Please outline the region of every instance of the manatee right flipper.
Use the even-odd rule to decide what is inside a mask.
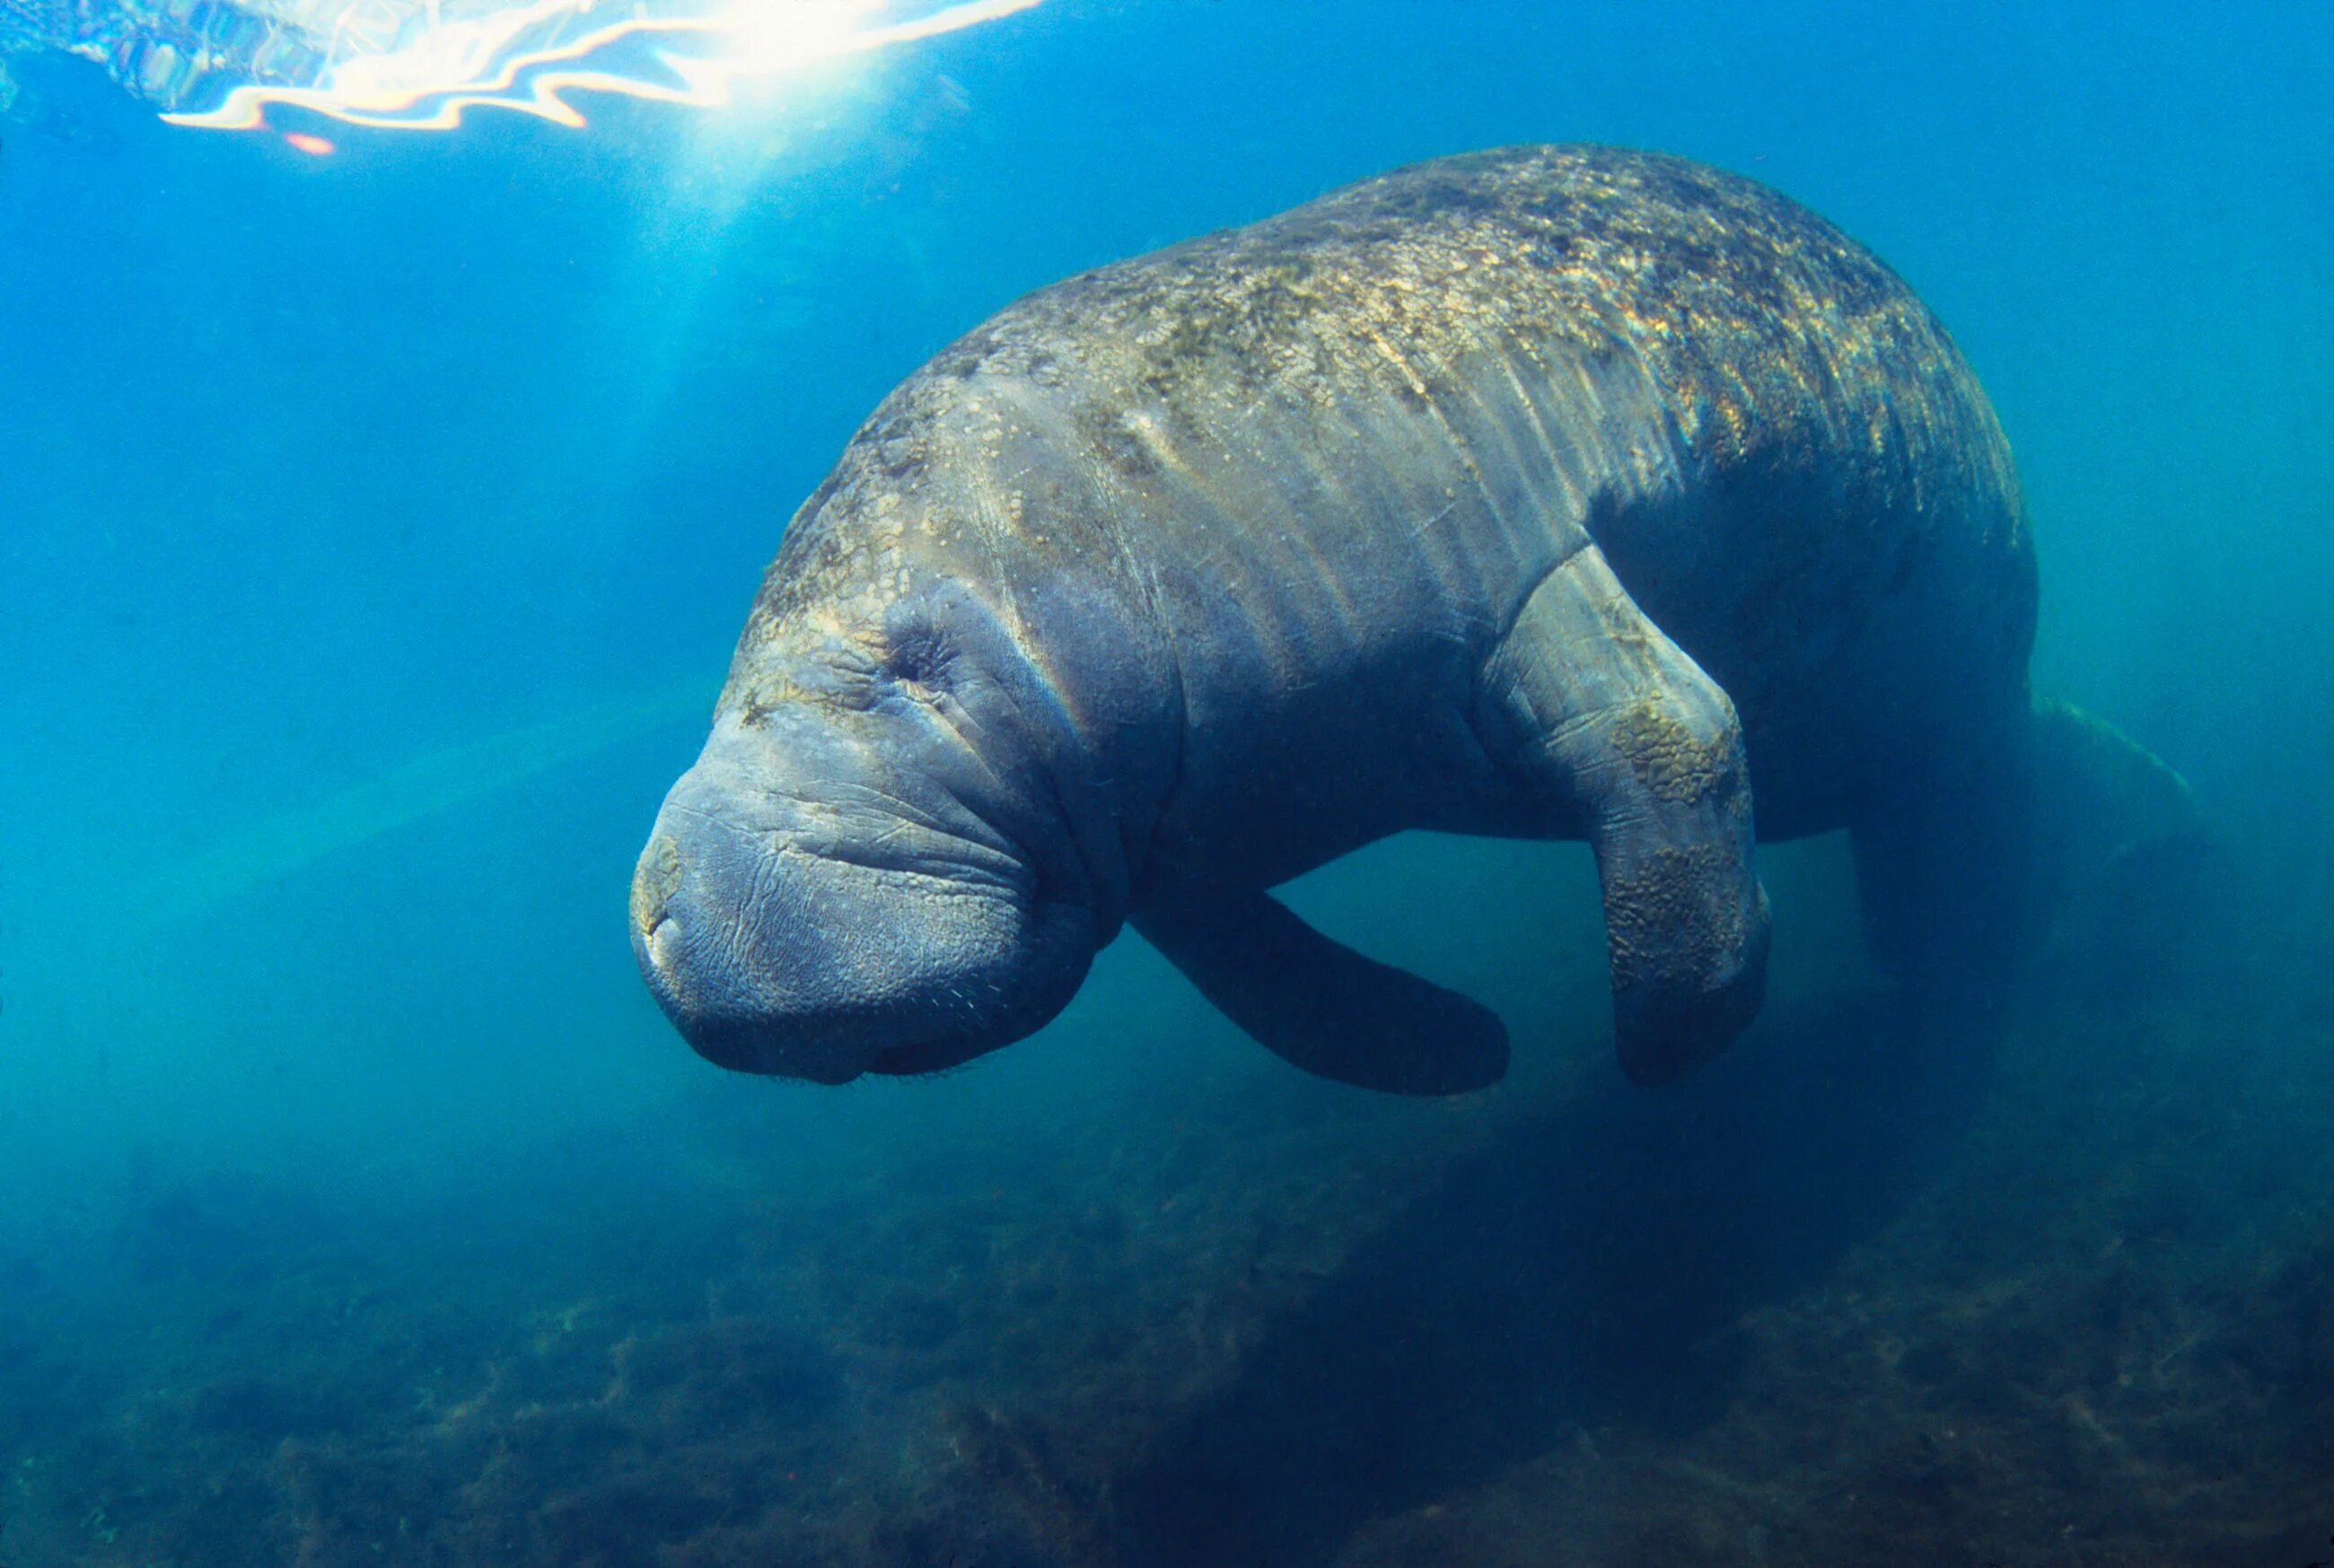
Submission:
[[[1377,1091],[1411,1095],[1452,1095],[1488,1087],[1503,1077],[1508,1061],[1508,1033],[1495,1014],[1467,997],[1365,957],[1320,934],[1268,893],[1259,890],[1225,894],[1139,912],[1131,923],[1234,1023],[1284,1060],[1314,1075]]]
[[[1728,695],[1640,610],[1594,544],[1585,546],[1540,581],[1485,668],[1476,718],[1479,736],[1539,803],[1591,842],[1603,888],[1619,1062],[1634,1082],[1673,1079],[1723,1048],[1754,1017],[1763,997],[1770,922],[1766,897],[1755,873],[1750,792],[1739,720]]]
[[[2063,701],[2044,699],[2035,702],[2028,745],[2033,803],[2035,861],[2032,896],[2045,918],[2066,902],[2100,887],[2120,890],[2164,873],[2194,875],[2208,840],[2205,820],[2192,786],[2175,770],[2107,722]],[[2158,887],[2152,896],[2175,896],[2180,890]]]
[[[2093,1005],[2130,999],[2194,973],[2211,919],[2215,856],[2207,822],[2194,791],[2176,771],[2112,726],[2065,702],[2037,700],[2029,731],[2034,853],[2027,887],[2039,977],[2054,986],[2073,987]]]
[[[1939,726],[1917,749],[1907,749],[1894,777],[1874,783],[1850,832],[1867,949],[1898,992],[1901,1028],[1973,1045],[1997,1041],[2004,1028],[2030,928],[2028,884],[2034,839],[2029,739],[2020,705],[2006,704],[1994,715],[1979,711],[1963,722]]]
[[[1868,948],[1901,989],[1906,1021],[1978,1041],[2001,1034],[2020,982],[2047,953],[2055,967],[2135,983],[2175,961],[2187,922],[2195,919],[2210,842],[2193,790],[2176,772],[2110,726],[2061,702],[2010,706],[2001,717],[1938,735],[1894,787],[1881,790],[1852,831]]]

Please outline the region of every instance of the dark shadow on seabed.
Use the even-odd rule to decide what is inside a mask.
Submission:
[[[0,1563],[728,1568],[1257,1568],[1880,1563],[2301,1565],[2324,1540],[2334,1330],[2329,936],[2289,919],[2281,875],[2243,904],[2185,921],[2159,870],[2040,943],[2013,1035],[1995,1060],[1907,1047],[1872,1005],[1789,1005],[1681,1091],[1648,1095],[1585,1062],[1513,1098],[1432,1108],[1197,1078],[1153,1097],[1143,1119],[1077,1121],[1055,1139],[998,1139],[970,1121],[929,1144],[773,1161],[768,1134],[805,1125],[709,1085],[721,1118],[651,1119],[475,1173],[410,1209],[332,1207],[297,1170],[133,1182],[119,1225],[72,1252],[0,1252]]]
[[[1171,1427],[1114,1489],[1123,1559],[1143,1568],[1239,1563],[1288,1568],[1325,1562],[1362,1523],[1418,1505],[1557,1445],[1569,1430],[1620,1421],[1666,1431],[1692,1429],[1721,1408],[1741,1361],[1732,1327],[1748,1310],[1821,1278],[1842,1252],[1878,1230],[1937,1169],[1983,1100],[1990,1054],[1966,1042],[1893,1028],[1887,1006],[1868,999],[1771,1016],[1720,1062],[1674,1092],[1610,1088],[1519,1127],[1448,1171],[1275,1325],[1228,1389]]]

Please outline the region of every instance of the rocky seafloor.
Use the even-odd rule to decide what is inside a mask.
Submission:
[[[362,1223],[281,1177],[159,1178],[138,1189],[88,1259],[0,1255],[0,1563],[211,1566],[872,1564],[872,1568],[1420,1568],[1567,1564],[2194,1564],[2292,1568],[2334,1557],[2334,940],[2232,909],[2151,948],[2078,946],[2041,961],[2011,1035],[1986,1063],[1912,1044],[1876,988],[1815,986],[1779,998],[1752,1037],[1680,1092],[1635,1092],[1586,1049],[1573,1069],[1450,1104],[1254,1090],[1278,1078],[1162,1080],[1144,1111],[1002,1140],[968,1129],[835,1162],[814,1192],[765,1178],[749,1120],[680,1167],[640,1128],[502,1172],[494,1199]],[[584,1159],[621,1178],[576,1189]]]

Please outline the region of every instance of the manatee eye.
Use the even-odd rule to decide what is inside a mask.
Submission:
[[[931,629],[919,627],[891,639],[882,659],[882,672],[911,697],[924,702],[933,701],[948,688],[947,654],[938,636]]]

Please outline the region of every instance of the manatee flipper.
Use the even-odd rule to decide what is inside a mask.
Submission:
[[[2046,699],[2035,703],[2029,740],[2035,852],[2030,895],[2044,916],[2101,885],[2120,890],[2142,876],[2137,868],[2164,872],[2194,866],[2205,851],[2206,827],[2193,789],[2177,772],[2112,726],[2068,703]]]
[[[2045,701],[1990,729],[1944,738],[1852,832],[1868,946],[1905,988],[1915,1014],[1967,1026],[1998,1026],[2025,958],[2057,930],[2079,926],[2098,963],[2141,957],[2139,932],[2168,929],[2194,907],[2207,849],[2204,821],[2189,784],[2167,765],[2110,726],[2067,704]]]
[[[2000,1032],[2030,927],[2027,890],[2034,840],[2030,741],[2021,709],[2007,718],[1937,730],[1916,751],[1901,756],[1894,782],[1876,784],[1850,830],[1867,948],[1901,993],[1908,1024],[1975,1038]]]
[[[1537,586],[1486,667],[1477,725],[1487,746],[1592,845],[1603,890],[1620,1063],[1640,1083],[1674,1078],[1722,1049],[1754,1016],[1763,997],[1770,929],[1767,898],[1756,877],[1750,793],[1739,721],[1730,697],[1637,607],[1593,544],[1577,553]]]
[[[1137,930],[1175,965],[1230,1019],[1284,1060],[1311,1074],[1368,1089],[1410,1095],[1454,1094],[1488,1087],[1504,1075],[1508,1059],[1508,1034],[1497,1015],[1473,1000],[1357,953],[1318,933],[1274,898],[1259,890],[1143,911],[1133,921]]]
[[[2195,972],[2200,936],[2211,928],[2207,910],[2215,861],[2204,816],[2193,789],[2177,772],[2108,724],[2063,702],[2037,701],[2030,733],[2034,847],[2028,895],[2040,977],[2098,1006],[2129,1000]]]

